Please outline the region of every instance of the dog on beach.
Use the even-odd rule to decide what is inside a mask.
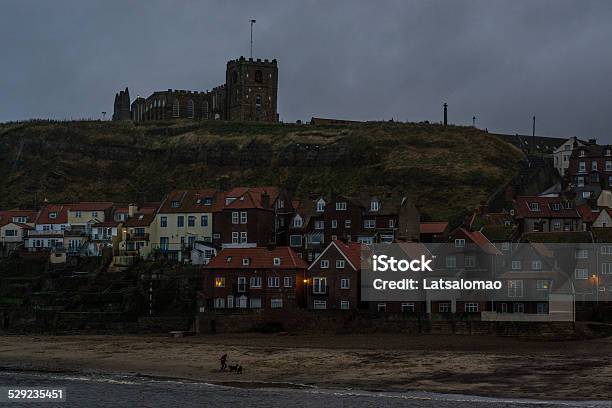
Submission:
[[[237,364],[233,365],[228,365],[230,372],[234,372],[237,374],[242,374],[243,369],[241,365],[240,364]]]

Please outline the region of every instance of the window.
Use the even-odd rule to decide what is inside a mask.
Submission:
[[[177,227],[184,227],[184,216],[177,216]]]
[[[389,218],[388,223],[389,228],[394,228],[395,226],[395,221],[394,219],[390,219]]]
[[[468,313],[474,313],[478,312],[478,303],[475,303],[471,302],[469,303],[465,303],[464,308],[465,312]]]
[[[375,212],[377,212],[379,209],[379,202],[377,201],[371,201],[371,204],[370,211]]]
[[[524,304],[522,303],[514,303],[513,306],[513,312],[516,313],[524,313]]]
[[[349,301],[341,301],[340,304],[340,309],[343,310],[348,310],[350,308],[350,304]]]
[[[215,298],[215,300],[214,307],[217,309],[221,308],[225,308],[225,298]]]
[[[321,260],[320,263],[320,267],[323,269],[329,268],[329,260]]]
[[[558,211],[562,208],[561,207],[560,203],[552,203],[551,207],[553,211]]]
[[[301,228],[303,224],[303,221],[301,217],[300,216],[296,216],[293,220],[293,227],[296,228]]]
[[[580,176],[578,177],[577,178],[577,183],[578,187],[584,187],[585,184],[584,177]]]
[[[612,246],[601,246],[601,250],[600,250],[602,255],[612,255]]]
[[[263,75],[261,70],[256,70],[255,73],[254,78],[255,82],[256,82],[260,83],[263,82]]]
[[[302,245],[302,236],[300,235],[291,235],[290,238],[290,246],[293,247],[301,247]]]
[[[320,220],[316,221],[315,220],[314,228],[318,230],[323,230],[324,228],[324,221]]]
[[[201,218],[201,227],[207,227],[208,225],[208,215],[202,215]]]
[[[194,216],[188,216],[188,227],[195,227],[196,219],[196,217]]]
[[[345,202],[337,202],[336,205],[336,210],[341,211],[343,211],[347,209],[347,203]]]
[[[228,295],[227,298],[227,308],[233,308],[234,306],[234,296],[232,295]]]
[[[167,227],[167,216],[161,216],[160,219],[160,227],[164,228]]]
[[[241,232],[240,233],[240,243],[247,243],[248,241],[247,236],[247,232],[243,232],[245,231]]]
[[[341,283],[340,288],[343,289],[350,289],[350,279],[346,278],[342,279],[341,278]]]
[[[377,311],[380,312],[386,312],[386,303],[378,303],[377,306]]]
[[[465,255],[464,262],[465,267],[475,267],[476,263],[476,257],[474,256],[466,256]]]
[[[234,244],[239,243],[239,233],[237,232],[232,232],[232,243]]]
[[[293,277],[289,276],[285,277],[284,276],[283,285],[283,286],[287,288],[288,287],[293,287]]]
[[[374,220],[364,220],[364,228],[367,229],[371,229],[375,228],[376,224],[376,221]]]
[[[401,306],[401,312],[406,313],[414,313],[415,311],[415,304],[413,303],[402,303]]]
[[[579,163],[579,172],[586,172],[586,163],[582,161],[580,162]]]
[[[249,266],[250,264],[250,258],[243,258],[242,261],[242,265],[245,266]]]
[[[273,309],[278,308],[282,308],[283,306],[283,301],[284,300],[276,298],[278,299],[271,299],[271,308]]]
[[[232,224],[239,224],[239,221],[240,213],[236,211],[235,211],[233,212],[232,213]]]
[[[247,222],[247,213],[246,211],[242,211],[241,213],[240,211],[240,223],[242,224],[246,224]]]
[[[316,294],[324,294],[326,293],[327,285],[327,279],[324,277],[316,277],[314,278],[313,279],[313,293]]]
[[[602,263],[602,269],[601,273],[604,274],[612,274],[612,263]]]
[[[49,218],[52,219],[56,219],[57,217],[57,213],[55,212],[50,212],[49,214]]]
[[[259,95],[257,95],[255,99],[255,104],[256,108],[260,108],[261,106],[261,96]]]
[[[209,105],[208,101],[204,101],[202,107],[202,115],[204,119],[209,119]]]
[[[77,218],[81,218],[82,214],[81,211],[76,211],[75,213],[75,217]]]
[[[588,250],[585,249],[575,250],[575,258],[578,259],[587,259],[588,257]]]
[[[540,260],[533,260],[532,262],[531,269],[534,270],[541,270],[542,268],[542,264]]]
[[[592,167],[591,165],[592,170],[597,170],[597,161],[592,161]]]
[[[342,260],[336,260],[336,267],[337,269],[341,269],[345,268],[345,261],[341,259]]]
[[[250,278],[250,287],[253,288],[261,288],[262,286],[262,277],[256,276]]]
[[[608,171],[612,171],[612,161],[607,160],[605,163],[605,170]]]
[[[318,310],[325,310],[326,308],[326,303],[328,303],[324,300],[314,300],[313,303],[313,309]]]
[[[522,297],[523,295],[523,281],[521,280],[509,280],[508,283],[508,297]]]
[[[261,308],[261,298],[252,298],[248,301],[250,301],[250,308],[256,309],[257,308]]]
[[[548,303],[537,303],[537,313],[540,314],[547,314],[548,312]]]
[[[220,287],[218,288],[225,287],[225,277],[216,277],[215,280],[215,287]]]
[[[331,221],[331,227],[332,229],[336,229],[337,227],[337,219],[336,221],[335,219]]]
[[[317,203],[317,212],[323,212],[325,207],[325,201],[322,199],[320,199]]]
[[[584,280],[588,278],[588,270],[583,268],[576,268],[575,271],[575,279],[580,280]]]
[[[510,243],[508,242],[503,242],[501,245],[501,249],[504,251],[509,251],[510,249]]]
[[[455,247],[456,247],[460,248],[465,247],[465,239],[455,239]]]
[[[456,257],[454,256],[446,256],[445,261],[446,268],[455,268],[456,266]]]
[[[194,118],[194,104],[193,100],[189,100],[187,106],[187,117],[190,118]]]
[[[536,283],[536,289],[539,290],[548,290],[550,287],[550,281],[548,280],[537,280]]]
[[[554,220],[553,223],[553,229],[556,230],[560,230],[561,228],[561,221],[559,220]]]
[[[238,279],[238,292],[246,292],[246,279],[244,276],[240,276]]]
[[[281,263],[281,258],[277,257],[276,256],[273,260],[273,264],[276,266],[279,266]]]
[[[448,302],[442,302],[438,304],[438,312],[441,313],[447,313],[451,312],[451,304]]]
[[[8,237],[16,237],[17,235],[17,230],[10,229],[5,231],[5,236]]]
[[[351,221],[352,220],[348,219],[346,220],[345,221],[345,229],[347,229],[351,228]]]
[[[272,277],[268,277],[268,287],[271,288],[276,288],[280,286],[280,279],[278,276],[274,276]]]

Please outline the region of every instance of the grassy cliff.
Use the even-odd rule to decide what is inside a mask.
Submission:
[[[0,124],[0,209],[28,206],[45,198],[57,202],[71,202],[79,200],[109,200],[121,202],[159,199],[171,188],[206,187],[230,187],[236,185],[284,185],[298,197],[314,193],[352,193],[363,190],[379,194],[386,191],[400,191],[412,197],[426,217],[434,219],[457,219],[465,211],[483,202],[516,173],[524,155],[510,145],[474,128],[421,124],[373,123],[344,126],[323,126],[213,122],[160,122],[137,126],[131,123],[91,122],[32,123]]]

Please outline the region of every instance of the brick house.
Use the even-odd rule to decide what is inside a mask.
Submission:
[[[337,309],[342,310],[352,310],[360,308],[360,296],[361,250],[362,244],[354,242],[347,243],[337,240],[333,240],[312,263],[308,269],[306,277],[306,297],[308,309],[315,310]]]
[[[571,201],[560,197],[519,196],[514,203],[515,218],[519,226],[519,233],[538,232],[555,232],[582,231],[582,226],[581,217]]]
[[[213,227],[214,225],[213,243],[223,248],[264,246],[272,244],[277,245],[286,244],[289,225],[293,211],[291,200],[285,191],[276,187],[237,187],[226,192],[220,193],[215,205]]]
[[[304,295],[304,280],[307,264],[289,247],[253,247],[249,248],[224,248],[206,265],[202,267],[203,277],[203,289],[202,294],[208,309],[228,310],[237,309],[283,309],[288,310],[300,308],[305,306]]]
[[[565,184],[575,193],[578,198],[588,199],[597,197],[602,190],[610,190],[612,187],[612,146],[608,145],[599,145],[594,144],[576,147],[573,151],[569,159],[569,164],[565,176]]]

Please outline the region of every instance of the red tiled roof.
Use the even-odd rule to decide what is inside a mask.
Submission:
[[[24,216],[28,218],[28,222],[34,222],[37,216],[37,212],[33,210],[7,210],[3,211],[0,211],[0,221],[8,220],[11,221],[13,217],[24,217]]]
[[[81,203],[69,204],[69,211],[104,211],[111,208],[114,204],[111,202],[79,202]]]
[[[420,233],[423,234],[441,234],[445,232],[448,227],[448,222],[421,222],[420,225]]]
[[[580,215],[584,223],[585,222],[590,223],[594,222],[596,218],[600,215],[600,213],[599,209],[593,209],[587,204],[582,204],[576,207],[576,208]],[[602,211],[606,211],[605,209]]]
[[[497,255],[502,255],[500,251],[490,242],[486,236],[479,231],[469,231],[463,228],[459,228],[474,244],[478,245],[481,249],[490,254]]]
[[[200,190],[175,190],[168,193],[162,202],[159,209],[159,213],[205,213],[213,211],[213,205],[205,205],[204,202],[207,197],[213,201],[217,190],[211,189],[202,189]],[[178,202],[179,206],[175,208],[172,205],[173,202]]]
[[[252,208],[265,209],[263,197],[266,193],[268,196],[268,208],[272,208],[273,204],[277,199],[279,195],[279,189],[276,187],[254,187],[250,188],[246,187],[238,187],[224,193],[223,208],[226,209],[247,209]],[[225,198],[235,198],[232,202],[226,205],[225,204]]]
[[[277,247],[273,249],[269,249],[265,247],[257,247],[253,248],[228,248],[224,249],[205,266],[204,269],[256,269],[260,268],[291,269],[300,268],[305,269],[309,266],[289,247]],[[274,258],[281,258],[281,265],[274,265]],[[249,258],[249,265],[243,265],[243,258]]]
[[[346,257],[351,263],[355,268],[359,269],[361,265],[361,252],[363,245],[360,243],[354,242],[346,243],[342,241],[338,240],[334,240],[333,242]]]
[[[515,203],[516,217],[519,218],[578,218],[580,217],[575,208],[566,208],[567,200],[557,197],[522,196],[517,198]],[[528,206],[533,203],[537,203],[539,207],[539,211],[534,211]],[[553,209],[553,204],[558,204],[559,206],[557,210]]]
[[[150,225],[153,221],[155,216],[155,211],[147,213],[135,213],[133,217],[128,218],[124,223],[124,227],[145,227]]]
[[[67,211],[70,205],[64,204],[48,204],[40,211],[36,219],[35,224],[67,224]],[[55,212],[58,216],[55,218],[50,218],[49,214]]]

